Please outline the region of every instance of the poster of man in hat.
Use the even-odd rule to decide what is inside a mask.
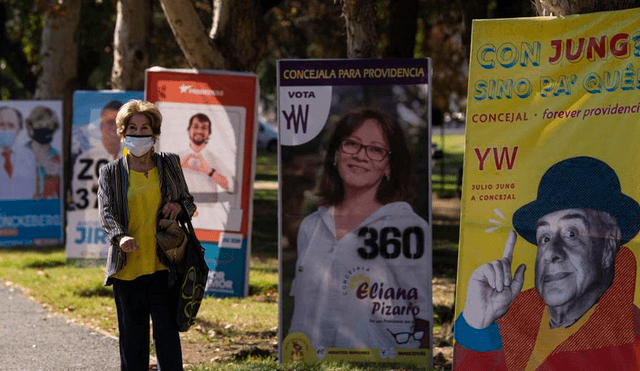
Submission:
[[[458,276],[453,370],[636,370],[640,368],[640,312],[637,278],[638,233],[640,229],[640,196],[636,166],[640,163],[640,149],[635,139],[640,133],[637,91],[629,89],[623,74],[636,54],[640,26],[638,9],[566,17],[474,22],[467,119]]]

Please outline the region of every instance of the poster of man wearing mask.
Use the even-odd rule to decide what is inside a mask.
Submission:
[[[0,246],[47,245],[60,243],[62,236],[62,206],[61,202],[62,186],[62,105],[60,101],[7,101],[0,104],[0,151],[2,155],[0,170],[0,240]]]
[[[97,205],[98,176],[100,167],[109,162],[122,156],[124,147],[116,129],[115,118],[120,107],[130,99],[143,99],[143,91],[120,92],[116,91],[75,91],[73,101],[73,115],[70,156],[70,181],[67,190],[67,230],[65,247],[67,259],[80,259],[84,261],[96,259],[106,259],[109,245],[100,221]]]

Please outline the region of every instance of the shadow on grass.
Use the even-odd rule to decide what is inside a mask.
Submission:
[[[433,275],[437,277],[456,278],[457,266],[457,260],[458,256],[457,249],[454,249],[446,247],[442,248],[438,247],[434,247],[433,252]]]
[[[278,181],[278,177],[277,174],[273,175],[274,174],[256,174],[255,177],[255,181],[272,181],[276,182]]]
[[[278,254],[278,220],[277,209],[278,211],[277,197],[272,196],[277,195],[277,191],[270,191],[268,192],[262,192],[261,196],[270,198],[265,198],[261,199],[255,198],[253,202],[254,207],[252,229],[252,246],[251,244],[252,255],[262,254],[271,258],[277,258]]]
[[[45,259],[41,260],[33,261],[23,266],[24,268],[33,269],[39,269],[54,268],[67,265],[65,264],[67,263],[63,260],[51,260]]]
[[[433,226],[433,275],[440,277],[455,278],[457,270],[459,230],[459,223],[453,224],[439,224]]]
[[[439,304],[433,306],[434,313],[434,324],[440,324],[449,323],[453,321],[454,313],[454,307]]]
[[[440,224],[435,224],[433,227],[433,240],[445,240],[449,242],[457,244],[459,239],[459,231],[460,229],[459,222],[452,223]]]
[[[278,292],[278,283],[269,284],[265,284],[260,285],[252,284],[249,285],[249,296],[256,296],[274,294]],[[273,300],[269,299],[267,301],[271,302]],[[274,296],[273,301],[277,300]]]
[[[191,328],[196,328],[204,334],[208,334],[211,330],[215,333],[214,337],[221,338],[225,338],[238,337],[242,338],[246,337],[256,339],[271,339],[277,337],[277,330],[255,331],[243,331],[231,326],[227,326],[223,324],[206,320],[200,317],[196,317],[195,322],[200,328],[194,326]]]
[[[250,346],[250,347],[243,349],[239,351],[235,354],[230,357],[230,361],[234,362],[243,361],[250,359],[267,359],[275,361],[277,356],[275,351],[267,349],[262,349],[256,346]]]
[[[113,292],[112,287],[107,287],[100,285],[92,288],[89,288],[76,290],[74,294],[77,296],[85,298],[102,297],[113,297]]]
[[[61,252],[65,251],[65,245],[40,246],[30,245],[21,246],[3,247],[3,251],[12,252],[21,252],[30,253],[37,252],[41,253],[46,254]]]

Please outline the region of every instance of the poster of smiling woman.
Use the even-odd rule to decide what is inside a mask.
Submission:
[[[62,168],[63,164],[62,147],[62,101],[5,101],[0,104],[0,183],[0,246],[45,245],[53,245],[62,242]]]
[[[640,194],[638,168],[640,161],[640,116],[638,62],[640,55],[640,9],[561,17],[474,21],[473,28],[461,217],[460,245],[454,333],[454,370],[636,370],[640,368],[640,318],[637,276],[638,233],[640,229]]]
[[[279,101],[280,236],[280,318],[281,360],[285,362],[348,361],[430,363],[432,343],[431,260],[431,214],[428,207],[418,208],[415,199],[418,192],[431,193],[428,177],[419,187],[416,161],[429,174],[429,150],[430,130],[429,59],[393,60],[284,60],[278,63]]]

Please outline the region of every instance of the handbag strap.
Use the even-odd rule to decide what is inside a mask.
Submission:
[[[181,207],[181,211],[177,214],[176,220],[183,223],[187,228],[188,226],[188,232],[194,234],[195,236],[195,231],[193,227],[191,222],[191,218],[188,213],[186,206],[182,200],[180,203]]]

